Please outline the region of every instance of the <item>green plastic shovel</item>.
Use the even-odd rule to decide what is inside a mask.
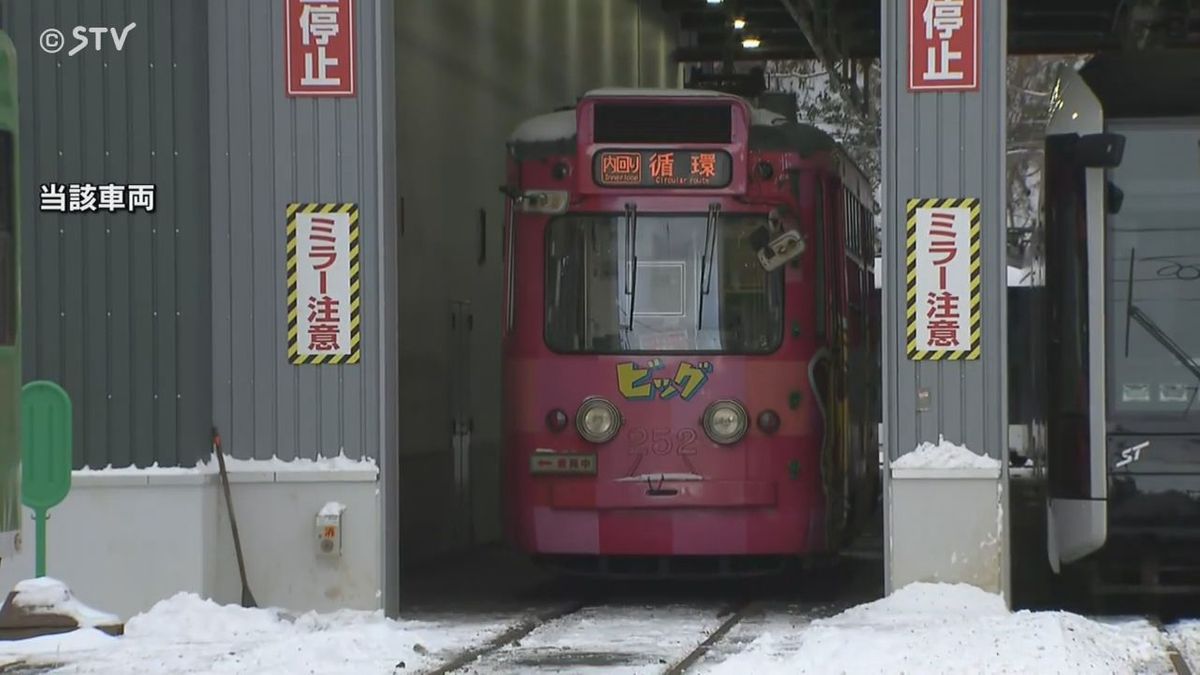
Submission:
[[[73,453],[72,426],[72,406],[68,394],[57,384],[47,381],[35,381],[24,385],[21,396],[22,476],[21,492],[23,504],[34,511],[36,534],[36,577],[46,576],[46,520],[48,510],[62,502],[70,491]]]

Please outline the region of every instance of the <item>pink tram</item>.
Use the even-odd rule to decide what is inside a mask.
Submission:
[[[754,107],[743,97],[699,90],[597,90],[584,95],[574,108],[529,119],[514,132],[509,144],[503,325],[505,533],[520,550],[566,573],[633,576],[736,575],[774,571],[789,560],[825,558],[841,549],[872,513],[878,498],[879,311],[872,304],[874,245],[869,183],[830,137],[818,129]]]

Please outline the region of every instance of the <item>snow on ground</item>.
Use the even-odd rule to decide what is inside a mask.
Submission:
[[[119,617],[92,608],[84,604],[75,597],[65,583],[49,577],[41,577],[18,582],[14,588],[15,595],[13,604],[33,613],[50,613],[68,616],[74,619],[79,626],[87,627],[115,625],[120,622]]]
[[[634,675],[663,672],[672,664],[686,656],[694,647],[721,624],[716,607],[659,606],[655,607],[621,606],[606,606],[589,608],[541,626],[521,640],[471,665],[470,671],[475,673],[502,674],[540,672],[601,673],[608,675]]]
[[[917,583],[879,600],[831,616],[833,608],[776,603],[746,617],[699,662],[693,672],[765,675],[801,673],[877,674],[900,673],[1171,674],[1165,651],[1167,638],[1144,620],[1093,620],[1063,612],[1008,612],[1001,597],[967,585]],[[181,593],[128,620],[125,637],[113,638],[89,627],[67,634],[0,643],[0,666],[19,662],[28,667],[51,666],[58,675],[126,675],[226,673],[364,675],[424,672],[442,665],[457,655],[492,640],[524,618],[523,614],[462,615],[436,620],[387,620],[379,612],[349,611],[291,616],[279,610],[221,606],[190,593]],[[474,673],[593,672],[619,675],[662,672],[685,656],[723,621],[714,606],[609,606],[587,608],[541,626],[517,642],[466,666]],[[1194,665],[1200,649],[1200,621],[1173,626],[1171,636]]]
[[[968,585],[914,583],[881,600],[853,608],[831,618],[818,620],[799,633],[783,631],[764,633],[740,653],[704,672],[715,674],[752,673],[759,675],[814,673],[868,674],[903,673],[1064,673],[1069,675],[1173,672],[1163,652],[1165,644],[1160,633],[1095,622],[1080,616],[1062,612],[1008,612],[1001,597]]]
[[[936,445],[926,442],[892,462],[892,468],[935,468],[939,469],[982,468],[998,469],[1001,463],[997,459],[975,453],[965,447],[946,441],[944,436],[939,435],[939,441]]]
[[[483,644],[513,625],[520,617],[461,617],[452,622],[395,621],[384,618],[381,613],[344,610],[327,614],[309,613],[294,618],[276,610],[221,606],[190,593],[179,593],[126,622],[125,637],[113,638],[92,629],[24,641],[0,642],[0,664],[23,660],[28,664],[59,664],[56,674],[182,675],[204,673],[254,673],[258,675],[292,675],[304,673],[363,675],[417,672],[439,665],[460,651]]]
[[[1200,672],[1200,620],[1190,620],[1181,622],[1168,628],[1167,632],[1173,643],[1194,672]]]

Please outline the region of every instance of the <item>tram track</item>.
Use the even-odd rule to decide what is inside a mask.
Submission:
[[[664,671],[664,675],[681,675],[686,672],[697,663],[743,619],[757,603],[749,599],[742,599],[732,604],[718,613],[718,617],[728,615],[720,625],[689,653]]]
[[[549,623],[574,614],[595,603],[588,599],[567,602],[536,613],[520,622],[489,641],[477,647],[462,652],[443,665],[426,673],[426,675],[445,675],[462,669],[488,656],[498,652],[507,646],[515,644],[539,628]]]
[[[1147,621],[1161,634],[1166,643],[1165,654],[1173,669],[1176,675],[1193,675],[1193,671],[1179,648],[1172,639],[1161,620],[1158,616],[1151,615],[1146,617]]]

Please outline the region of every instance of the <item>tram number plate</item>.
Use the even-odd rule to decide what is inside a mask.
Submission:
[[[629,454],[649,454],[664,455],[673,454],[687,455],[696,453],[696,442],[699,434],[693,429],[688,428],[677,430],[666,428],[655,429],[631,428],[628,433]]]
[[[596,455],[592,453],[572,453],[556,454],[540,453],[530,457],[530,470],[532,474],[577,474],[592,475],[596,473]]]

